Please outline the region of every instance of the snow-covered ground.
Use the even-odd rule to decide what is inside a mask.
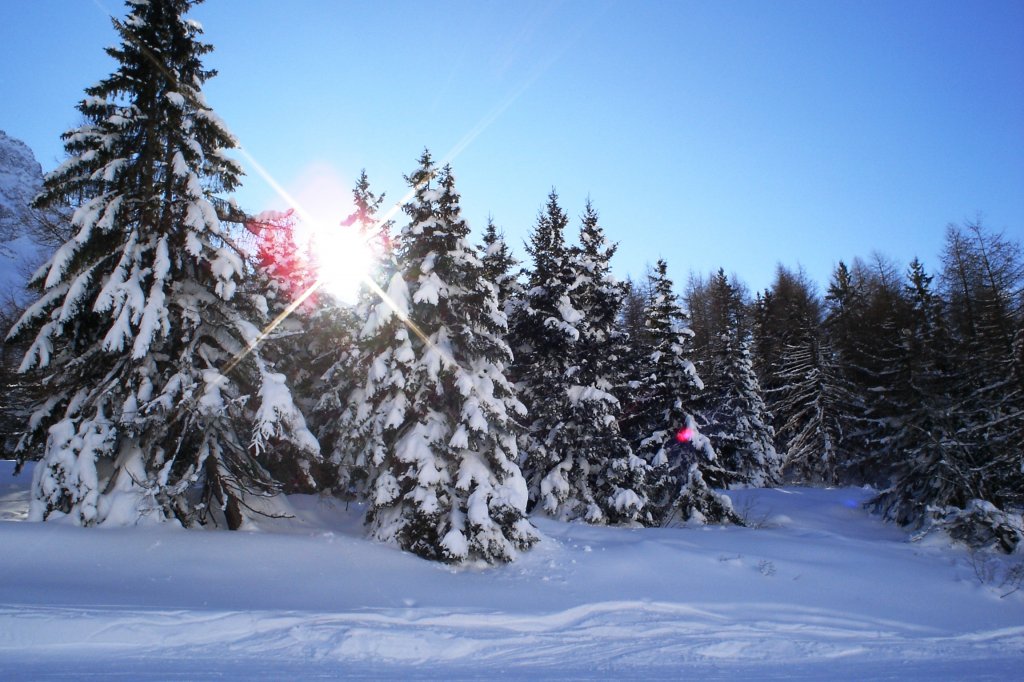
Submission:
[[[536,520],[545,539],[513,564],[496,568],[442,566],[362,539],[357,510],[313,497],[291,497],[296,520],[267,522],[259,532],[186,531],[167,527],[82,529],[58,523],[25,523],[29,473],[12,479],[10,461],[0,464],[0,679],[67,679],[552,678],[793,679],[1021,679],[1024,674],[1024,590],[1005,596],[997,575],[1021,556],[980,560],[936,537],[912,543],[904,531],[881,523],[860,508],[871,492],[859,489],[792,489],[735,491],[730,496],[759,528],[619,529]]]

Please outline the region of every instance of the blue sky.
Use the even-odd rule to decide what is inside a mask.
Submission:
[[[362,167],[375,187],[397,200],[423,146],[451,158],[467,219],[479,232],[491,213],[518,253],[550,188],[556,187],[569,214],[576,218],[590,195],[610,238],[621,244],[613,266],[621,276],[640,273],[661,256],[680,286],[691,270],[705,273],[723,266],[757,290],[769,284],[777,262],[802,267],[823,287],[836,261],[879,251],[903,263],[916,255],[934,270],[946,224],[982,216],[985,224],[1017,240],[1024,238],[1024,3],[1018,1],[950,2],[941,0],[724,2],[570,0],[565,2],[345,2],[341,0],[210,0],[193,11],[216,49],[206,61],[221,72],[206,88],[207,98],[245,147],[278,181],[327,220],[344,216],[352,182]],[[106,14],[123,15],[123,6],[113,0],[6,0],[0,39],[0,128],[30,144],[47,170],[61,159],[60,133],[79,121],[74,106],[86,88],[113,70],[102,48],[117,41]],[[268,184],[252,171],[237,199],[252,211],[284,207]]]

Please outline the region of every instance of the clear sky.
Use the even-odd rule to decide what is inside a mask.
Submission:
[[[422,148],[451,159],[466,216],[479,235],[490,213],[519,253],[550,188],[556,187],[575,227],[588,194],[596,204],[609,237],[620,243],[615,272],[637,275],[661,256],[680,287],[691,269],[705,273],[723,266],[757,290],[768,285],[777,262],[802,267],[823,287],[836,261],[879,251],[904,264],[916,255],[935,270],[946,224],[982,216],[987,227],[1024,239],[1024,2],[1014,0],[606,1],[477,1],[209,0],[192,11],[216,49],[206,61],[221,72],[205,89],[208,100],[249,152],[286,188],[332,222],[344,216],[353,180],[364,167],[375,187],[397,200]],[[114,66],[101,48],[117,41],[106,14],[125,14],[117,0],[0,0],[0,128],[30,145],[47,171],[63,157],[59,134],[79,121],[73,104]],[[236,198],[250,211],[285,207],[265,181],[253,170]]]

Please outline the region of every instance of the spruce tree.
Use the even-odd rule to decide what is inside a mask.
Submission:
[[[318,449],[292,399],[284,377],[265,360],[257,343],[266,301],[239,289],[248,269],[217,214],[218,193],[234,190],[242,170],[224,154],[236,142],[204,100],[200,87],[215,73],[202,67],[201,58],[213,48],[199,41],[200,27],[182,16],[195,4],[192,0],[128,1],[128,18],[113,22],[122,43],[106,50],[117,63],[117,71],[91,88],[78,108],[86,123],[62,136],[69,159],[47,176],[36,206],[78,205],[71,219],[74,236],[58,249],[34,281],[40,296],[15,326],[12,337],[32,339],[21,368],[44,372],[49,397],[35,410],[19,449],[19,460],[37,459],[29,518],[39,520],[66,516],[83,525],[174,519],[186,526],[216,521],[240,528],[257,502],[254,496],[274,493],[279,488],[264,466],[268,450],[313,454]]]
[[[666,523],[676,519],[703,522],[740,522],[728,499],[708,488],[707,478],[722,480],[723,473],[714,449],[707,437],[700,432],[694,413],[699,393],[704,386],[690,357],[689,340],[693,333],[685,324],[687,316],[678,303],[664,260],[659,260],[650,278],[651,299],[647,313],[646,358],[638,373],[636,402],[626,426],[637,452],[651,465],[651,496],[654,508],[659,510],[659,523]]]
[[[931,286],[933,278],[926,273],[921,263],[915,259],[910,265],[907,295],[911,313],[904,331],[905,349],[899,378],[905,389],[895,399],[902,397],[906,401],[903,412],[896,423],[890,444],[895,458],[893,483],[872,501],[873,507],[887,518],[903,525],[921,526],[928,520],[927,507],[936,499],[938,491],[952,480],[946,469],[948,456],[955,458],[960,446],[956,437],[959,419],[956,415],[955,400],[948,390],[949,385],[957,383],[954,366],[950,361],[953,348],[945,326],[943,304]]]
[[[401,232],[398,256],[399,269],[390,280],[386,298],[372,312],[362,334],[375,340],[375,353],[360,358],[366,382],[358,393],[362,447],[372,465],[368,525],[371,536],[430,559],[454,563],[478,558],[490,562],[509,561],[537,540],[536,532],[525,516],[528,492],[517,462],[517,443],[514,418],[524,411],[504,373],[511,354],[503,339],[507,321],[498,307],[495,286],[485,278],[482,263],[468,241],[469,228],[461,215],[451,169],[436,170],[428,152],[423,152],[418,169],[407,180],[413,189],[413,198],[404,208],[411,222]]]
[[[948,338],[944,324],[930,324],[922,335],[934,348],[922,364],[936,385],[923,396],[922,404],[932,409],[906,426],[915,429],[905,437],[910,446],[893,485],[875,500],[875,507],[898,523],[920,527],[940,526],[953,536],[975,546],[994,545],[1010,553],[1024,540],[1019,514],[1013,513],[1024,501],[1024,473],[1020,445],[1024,440],[1024,409],[1013,337],[1021,318],[1020,293],[1024,280],[1024,267],[1019,244],[985,231],[979,224],[964,228],[952,227],[948,230],[941,281],[945,296],[945,308],[940,320],[949,320]]]
[[[779,375],[782,397],[776,407],[786,418],[778,433],[786,448],[785,466],[796,480],[808,483],[834,485],[840,482],[844,464],[849,459],[845,443],[848,407],[855,399],[846,386],[832,347],[816,328],[807,325],[802,336],[784,348]]]
[[[578,472],[574,485],[586,490],[575,499],[593,498],[594,507],[568,514],[581,516],[591,522],[617,523],[628,522],[654,523],[657,515],[648,502],[648,467],[645,461],[634,454],[630,445],[621,433],[619,421],[621,406],[614,390],[620,368],[618,355],[624,348],[616,322],[622,304],[623,288],[611,275],[610,262],[617,246],[607,243],[596,212],[589,199],[583,213],[578,246],[569,250],[575,281],[570,291],[574,307],[582,316],[578,329],[579,337],[573,345],[575,362],[571,372],[569,394],[569,409],[557,437],[564,445],[562,463],[572,462],[572,470],[560,464],[563,475]]]
[[[867,462],[876,465],[884,459],[883,430],[886,425],[880,417],[876,397],[883,390],[877,386],[883,378],[880,357],[884,343],[881,333],[881,320],[872,317],[870,309],[878,303],[877,287],[872,287],[866,267],[858,258],[852,272],[842,260],[836,268],[824,298],[823,318],[816,332],[820,361],[816,366],[822,381],[822,425],[832,424],[828,442],[834,449],[821,459],[823,470],[831,470],[820,479],[832,485],[839,482],[859,482],[861,477],[873,477]],[[820,474],[801,464],[800,470],[812,480]],[[874,448],[867,445],[870,439]]]
[[[719,485],[747,485],[759,487],[778,485],[781,481],[781,461],[773,445],[774,433],[758,379],[754,371],[750,350],[753,340],[743,321],[744,307],[739,291],[721,269],[710,280],[706,293],[711,314],[707,318],[712,327],[705,331],[708,346],[705,376],[706,384],[701,403],[702,430],[714,448],[727,477]]]
[[[391,236],[392,222],[379,216],[385,195],[373,193],[364,169],[352,191],[354,210],[342,224],[343,228],[357,229],[374,259],[354,305],[331,305],[319,310],[312,323],[323,339],[316,359],[317,381],[315,389],[316,401],[312,419],[330,471],[328,485],[335,495],[349,500],[366,501],[374,457],[365,448],[367,434],[362,430],[374,422],[367,422],[365,415],[365,396],[359,376],[363,369],[359,358],[375,356],[390,341],[373,333],[381,318],[392,319],[387,306],[374,289],[386,288],[398,268]]]
[[[486,278],[497,286],[498,308],[511,318],[513,306],[522,298],[522,286],[518,278],[519,274],[518,267],[520,263],[514,256],[503,236],[494,223],[493,219],[489,218],[485,231],[481,248],[481,260],[483,264]]]
[[[527,408],[529,416],[520,446],[524,456],[523,466],[530,488],[531,509],[538,505],[547,513],[567,517],[589,516],[597,522],[601,517],[600,508],[586,482],[587,472],[573,461],[572,444],[561,432],[571,408],[570,395],[576,356],[575,345],[579,338],[582,315],[574,306],[571,293],[576,277],[565,240],[568,218],[559,204],[557,194],[553,189],[526,246],[533,262],[522,299],[514,306],[511,333],[514,358],[513,372],[519,395]]]
[[[318,377],[324,368],[320,357],[324,346],[334,346],[343,341],[336,336],[326,339],[323,318],[335,316],[336,305],[318,287],[319,264],[315,256],[312,242],[298,238],[297,219],[293,210],[283,211],[266,211],[247,221],[245,227],[257,239],[254,257],[257,272],[262,275],[243,284],[242,291],[262,295],[267,301],[267,317],[272,320],[262,344],[262,353],[285,376],[296,406],[304,413],[311,416]],[[320,486],[322,462],[320,456],[295,456],[291,453],[270,450],[267,454],[269,471],[283,486],[285,492],[312,492]]]

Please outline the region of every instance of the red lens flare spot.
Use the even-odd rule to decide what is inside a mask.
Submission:
[[[690,442],[692,439],[694,434],[693,429],[689,427],[686,427],[677,432],[676,437],[677,441],[683,443]]]
[[[275,283],[278,296],[287,304],[297,300],[315,283],[318,264],[309,244],[297,238],[297,222],[293,209],[284,212],[265,211],[246,224],[246,229],[256,237],[258,265]],[[315,294],[307,299],[302,306],[307,312],[312,310],[316,302]]]

